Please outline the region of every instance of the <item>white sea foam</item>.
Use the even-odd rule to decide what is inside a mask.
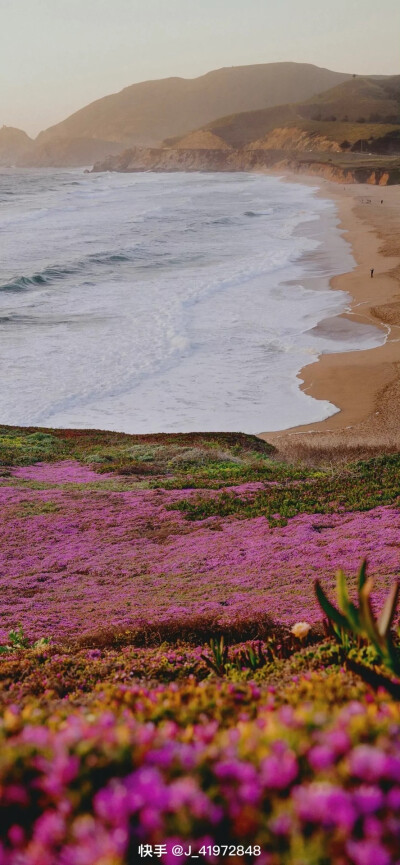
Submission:
[[[248,432],[277,429],[328,417],[336,408],[325,401],[317,401],[300,391],[297,372],[324,351],[340,351],[381,345],[383,334],[370,326],[354,325],[323,337],[313,330],[320,320],[343,312],[350,299],[343,293],[329,290],[329,278],[354,266],[350,249],[338,230],[334,203],[315,197],[312,188],[266,176],[245,174],[89,174],[61,171],[7,172],[0,175],[0,228],[3,242],[0,269],[0,422],[12,424],[105,428],[131,432],[209,430],[240,430]]]

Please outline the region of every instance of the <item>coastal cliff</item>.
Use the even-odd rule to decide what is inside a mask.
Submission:
[[[3,125],[0,129],[0,166],[12,166],[18,163],[23,158],[28,156],[34,148],[34,142],[24,131],[16,128]]]
[[[376,159],[355,154],[348,156],[331,151],[311,153],[298,152],[291,150],[277,150],[253,145],[239,150],[198,147],[176,147],[146,148],[134,147],[95,163],[92,171],[140,172],[151,171],[156,172],[193,171],[216,172],[220,171],[233,172],[237,171],[288,170],[315,175],[341,183],[366,183],[383,186],[400,183],[400,160],[396,158]]]
[[[400,183],[400,76],[377,78],[343,75],[303,64],[278,63],[218,70],[196,79],[166,79],[139,83],[92,103],[57,125],[41,132],[34,141],[21,131],[4,127],[0,132],[0,164],[27,167],[72,167],[97,165],[95,170],[135,171],[212,170],[259,170],[289,160],[291,169],[353,182],[390,183]]]
[[[221,117],[180,137],[167,138],[157,147],[136,146],[95,164],[94,171],[260,171],[270,169],[287,170],[319,176],[342,183],[366,183],[384,185],[400,183],[400,75],[379,81],[355,76],[349,81],[343,82],[302,102],[277,105],[262,109],[242,112]]]

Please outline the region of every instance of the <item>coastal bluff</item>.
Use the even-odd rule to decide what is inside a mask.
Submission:
[[[93,171],[259,171],[274,169],[314,175],[342,183],[367,183],[375,185],[399,184],[400,180],[400,76],[379,80],[354,76],[353,77],[303,101],[288,103],[227,115],[191,131],[182,137],[165,138],[161,144],[154,146],[130,146],[118,154],[96,162]]]
[[[199,172],[232,172],[274,170],[288,170],[304,174],[312,174],[340,183],[365,183],[383,186],[400,183],[400,158],[390,156],[385,159],[354,154],[337,154],[331,151],[311,152],[306,153],[280,149],[276,150],[249,146],[236,150],[226,147],[183,147],[178,146],[157,148],[141,147],[133,147],[115,155],[110,155],[94,164],[92,171],[96,173],[109,171],[120,172]]]

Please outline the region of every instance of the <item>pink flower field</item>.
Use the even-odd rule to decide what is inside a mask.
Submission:
[[[49,636],[55,641],[91,633],[104,626],[126,628],[143,621],[153,623],[174,619],[185,620],[204,614],[223,622],[254,619],[263,614],[286,626],[302,618],[314,623],[322,618],[314,597],[313,580],[321,577],[327,587],[333,586],[338,565],[354,576],[363,557],[368,556],[370,574],[374,577],[378,604],[383,590],[400,571],[400,515],[397,508],[384,506],[361,512],[342,512],[331,515],[303,514],[291,518],[286,526],[271,528],[265,517],[245,518],[213,516],[203,520],[188,521],[182,513],[169,508],[181,499],[197,495],[197,490],[134,489],[128,479],[99,473],[73,460],[15,468],[0,486],[1,517],[0,562],[2,601],[0,614],[1,640],[11,628],[19,624],[31,639]],[[263,488],[263,483],[248,483],[231,489],[242,497]],[[108,483],[111,476],[114,480],[114,488]],[[209,489],[206,496],[218,495]]]
[[[269,446],[242,435],[128,437],[98,432],[3,429],[0,433],[0,520],[0,865],[139,865],[143,861],[251,865],[400,865],[400,646],[390,613],[384,638],[373,641],[375,622],[360,592],[352,608],[341,583],[341,609],[350,611],[357,626],[367,608],[370,624],[350,637],[338,612],[339,629],[324,632],[314,590],[316,577],[333,600],[337,568],[347,572],[351,593],[363,557],[374,580],[373,606],[380,607],[400,568],[399,455],[379,457],[335,467],[281,462]]]

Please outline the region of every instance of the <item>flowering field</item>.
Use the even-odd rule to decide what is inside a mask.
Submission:
[[[167,476],[168,489],[162,488],[160,475],[150,486],[149,476],[103,472],[108,463],[85,464],[69,459],[11,467],[0,482],[0,585],[3,599],[0,609],[0,640],[19,624],[33,640],[46,636],[56,641],[96,634],[102,627],[137,630],[152,623],[168,630],[168,622],[178,623],[185,631],[199,620],[211,622],[210,636],[216,624],[246,629],[253,622],[255,637],[260,619],[287,625],[304,618],[316,623],[322,617],[314,597],[313,579],[323,576],[328,587],[333,585],[338,565],[354,575],[363,556],[369,556],[369,572],[375,579],[377,600],[399,569],[400,513],[393,505],[372,502],[369,510],[336,508],[335,512],[319,512],[318,486],[327,487],[326,478],[269,480],[251,480],[214,490],[216,470],[209,489],[185,488],[174,489],[171,473]],[[303,487],[312,488],[316,500],[306,502],[306,511],[272,524],[262,511],[272,497],[272,508],[279,507],[278,496],[300,500]],[[352,478],[346,480],[350,498]],[[264,468],[271,475],[270,460]],[[260,474],[259,460],[253,469]],[[148,473],[149,461],[142,463]]]
[[[383,691],[375,691],[346,667],[340,649],[324,637],[313,585],[317,576],[331,595],[338,566],[354,576],[362,557],[367,555],[377,607],[399,570],[400,518],[398,508],[400,460],[395,454],[335,469],[284,464],[267,445],[252,437],[228,435],[134,437],[75,431],[43,431],[0,429],[0,581],[1,587],[0,624],[0,865],[135,865],[141,861],[261,863],[267,865],[389,865],[400,862],[400,704]],[[207,641],[224,633],[225,654],[219,664]],[[306,635],[290,627],[301,620],[313,625]]]

